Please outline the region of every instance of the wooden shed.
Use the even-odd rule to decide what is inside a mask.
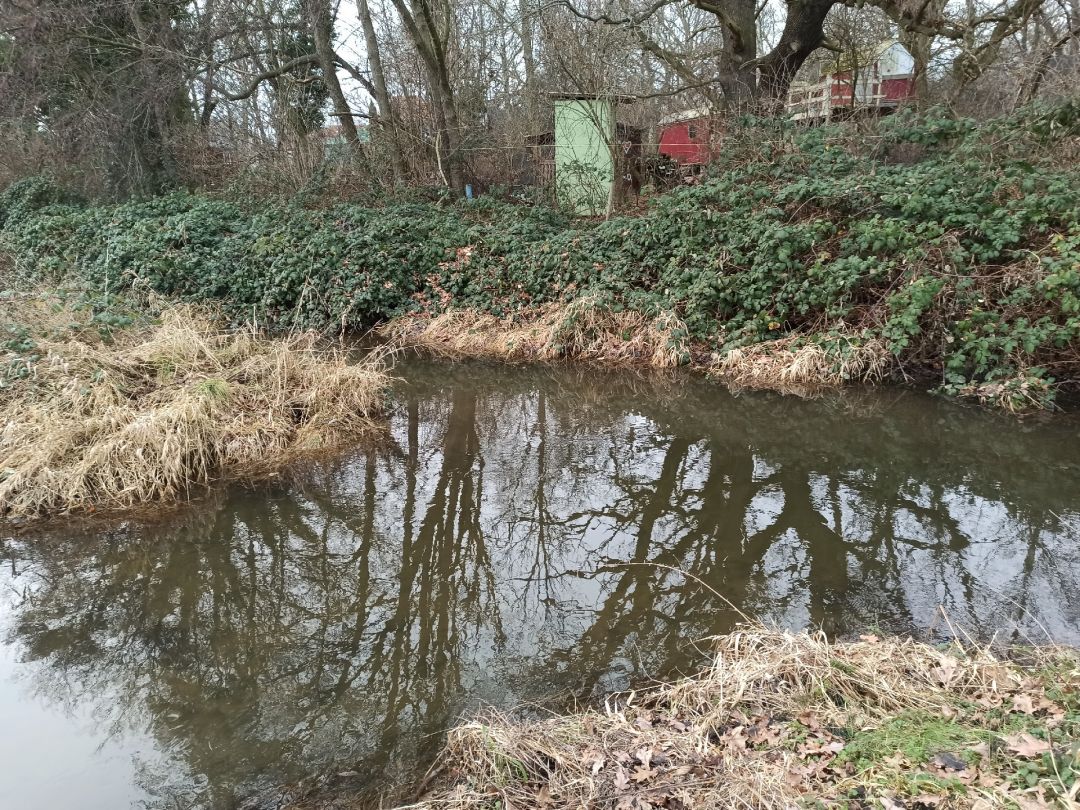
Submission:
[[[615,183],[622,176],[622,164],[629,150],[640,150],[640,131],[632,143],[624,139],[630,134],[629,129],[616,124],[616,109],[618,104],[633,101],[631,97],[602,94],[559,93],[551,95],[554,102],[554,127],[551,134],[553,145],[552,157],[555,193],[560,203],[582,215],[597,215],[606,211],[613,192],[617,195],[621,188]]]
[[[793,120],[826,121],[839,116],[847,116],[863,110],[877,114],[887,113],[915,95],[914,58],[898,40],[886,40],[867,53],[855,70],[841,69],[823,73],[819,82],[796,82],[791,84],[785,108]]]
[[[671,114],[660,119],[658,152],[685,166],[693,166],[707,164],[711,158],[716,139],[719,134],[717,122],[708,108],[694,108]]]

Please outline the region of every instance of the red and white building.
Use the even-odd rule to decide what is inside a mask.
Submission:
[[[825,73],[818,83],[794,82],[789,90],[786,109],[793,120],[826,121],[837,115],[846,115],[858,110],[870,110],[879,113],[889,112],[914,96],[914,59],[905,47],[896,40],[887,40],[867,55],[866,64],[855,71],[850,70]]]
[[[709,162],[719,134],[717,121],[706,107],[681,111],[661,118],[659,124],[659,153],[673,159],[683,166],[703,165]]]

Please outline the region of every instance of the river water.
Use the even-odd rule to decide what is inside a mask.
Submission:
[[[3,537],[0,554],[0,808],[227,808],[315,771],[332,774],[331,785],[377,793],[421,774],[454,720],[483,706],[560,705],[696,666],[709,637],[739,622],[738,612],[795,628],[819,626],[839,635],[871,630],[950,634],[952,626],[986,639],[1080,642],[1080,421],[1070,415],[1022,422],[905,391],[856,392],[810,401],[764,393],[736,395],[698,378],[649,378],[585,369],[407,362],[399,365],[389,438],[274,482],[228,489],[160,519]]]

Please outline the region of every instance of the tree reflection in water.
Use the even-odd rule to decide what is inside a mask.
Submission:
[[[317,769],[354,767],[359,784],[406,783],[440,745],[439,732],[477,704],[503,705],[626,686],[632,676],[667,674],[699,660],[694,641],[730,628],[738,616],[713,591],[749,614],[794,626],[819,625],[839,634],[874,626],[895,630],[926,628],[942,604],[952,620],[977,633],[1022,633],[1042,624],[1061,641],[1079,641],[1080,607],[1072,597],[1080,580],[1080,460],[1075,453],[1078,425],[1071,417],[1031,426],[896,391],[816,403],[767,395],[734,396],[700,381],[644,382],[591,371],[412,364],[398,393],[392,444],[307,471],[298,482],[229,492],[158,526],[128,525],[88,534],[11,539],[4,544],[11,589],[7,642],[19,645],[40,691],[58,700],[90,704],[120,739],[130,728],[150,731],[164,757],[143,772],[144,787],[165,806],[229,807],[240,797]]]

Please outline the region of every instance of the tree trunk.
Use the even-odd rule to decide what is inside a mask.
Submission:
[[[181,13],[176,3],[163,3],[150,7],[137,3],[128,5],[128,15],[139,57],[132,67],[131,84],[117,86],[117,92],[128,94],[130,107],[122,118],[113,168],[112,184],[117,191],[152,195],[177,186],[178,176],[174,150],[176,134],[192,121],[192,106],[182,68],[183,49],[172,22]]]
[[[530,9],[527,0],[519,0],[520,36],[523,57],[524,83],[523,93],[527,112],[529,127],[533,128],[537,125],[539,114],[536,81],[536,62],[534,49],[533,22]]]
[[[329,0],[306,0],[307,15],[323,80],[334,110],[334,115],[339,123],[346,142],[355,149],[359,150],[361,146],[359,135],[352,112],[344,95],[338,76],[332,42],[333,30],[333,18]]]
[[[776,109],[782,107],[794,76],[807,59],[821,44],[824,38],[824,20],[837,0],[792,0],[788,5],[788,12],[781,38],[771,52],[759,61],[760,75],[759,94],[766,107]]]
[[[902,31],[900,41],[912,56],[914,63],[914,91],[917,105],[921,108],[926,106],[929,102],[929,66],[934,37],[923,33]]]
[[[459,195],[463,195],[465,190],[464,172],[460,150],[460,128],[453,87],[450,80],[445,57],[445,45],[429,3],[425,2],[418,3],[419,14],[415,14],[405,0],[392,0],[402,19],[403,24],[421,59],[435,106],[437,127],[436,150],[440,173],[444,183]]]
[[[357,0],[357,8],[363,31],[374,96],[378,113],[377,123],[387,145],[395,185],[403,185],[407,178],[407,170],[402,154],[396,120],[386,83],[381,56],[374,26],[367,0]]]
[[[721,56],[721,76],[720,85],[723,91],[726,108],[730,111],[744,111],[757,94],[757,86],[755,61],[757,56],[757,27],[754,0],[738,0],[728,6],[729,23],[723,24],[723,48]]]

